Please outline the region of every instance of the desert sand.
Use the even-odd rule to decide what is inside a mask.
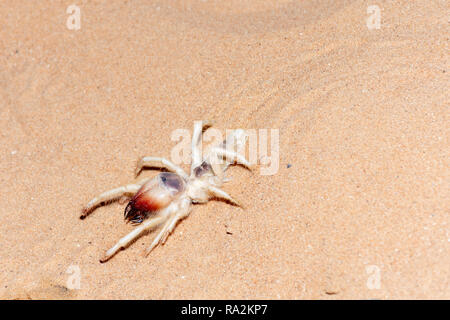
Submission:
[[[450,299],[450,269],[449,56],[448,1],[388,1],[274,0],[68,1],[11,1],[0,1],[0,145],[1,195],[0,299],[426,299],[437,298]],[[257,164],[252,173],[236,165],[227,172],[232,179],[223,188],[244,204],[244,209],[219,201],[196,206],[190,216],[179,224],[164,246],[158,247],[146,258],[141,255],[156,234],[148,233],[104,264],[98,262],[103,253],[134,227],[123,220],[124,201],[100,207],[83,221],[78,218],[84,205],[100,192],[135,181],[134,172],[137,160],[146,154],[168,157],[176,142],[170,140],[172,131],[180,128],[192,130],[194,120],[211,119],[217,129],[279,129],[279,169],[274,175],[262,175]],[[74,2],[80,9],[80,29],[69,28],[67,8]],[[157,175],[155,170],[145,170],[140,178]],[[370,5],[378,5],[380,21],[371,9]]]

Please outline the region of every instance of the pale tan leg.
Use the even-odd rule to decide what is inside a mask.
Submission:
[[[152,157],[148,156],[150,157],[144,157],[140,159],[137,165],[135,173],[137,177],[141,171],[143,167],[149,167],[153,166],[155,167],[164,168],[172,172],[176,173],[185,179],[189,178],[188,177],[188,176],[182,168],[176,165],[170,161],[164,158],[156,157]]]
[[[118,252],[122,248],[124,248],[129,245],[130,242],[137,238],[145,231],[153,227],[155,227],[161,223],[167,220],[167,216],[158,216],[154,218],[146,221],[145,221],[128,234],[122,238],[111,248],[105,253],[104,257],[100,259],[100,262],[105,262]]]
[[[188,207],[188,209],[178,213],[175,217],[171,220],[166,233],[162,239],[161,242],[163,244],[165,243],[169,235],[172,233],[178,222],[186,218],[190,213],[190,209]]]
[[[172,214],[163,228],[147,250],[145,252],[146,257],[159,243],[164,244],[171,233],[174,229],[177,223],[189,215],[190,211],[190,200],[185,200],[181,205],[181,207],[178,212]]]
[[[244,165],[245,167],[250,168],[250,163],[240,154],[236,152],[220,148],[213,148],[211,152],[219,156],[222,156],[226,158],[231,161]]]
[[[131,195],[137,192],[142,185],[150,179],[147,178],[135,184],[131,184],[119,187],[102,193],[98,196],[93,199],[86,205],[80,218],[84,218],[94,209],[99,205],[115,199],[117,199],[124,195]]]
[[[151,244],[145,251],[144,255],[146,256],[160,243],[161,239],[166,233],[171,221],[172,220],[169,220],[174,218],[169,218],[169,219],[164,226],[157,236],[155,238]]]
[[[213,186],[209,186],[208,189],[211,195],[213,195],[213,196],[227,200],[234,204],[243,208],[243,206],[229,195],[229,194],[222,190],[218,188]]]
[[[199,149],[200,138],[202,134],[204,128],[212,125],[212,121],[195,121],[194,124],[193,134],[192,138],[191,147],[192,160],[191,167],[191,175],[194,169],[202,163],[202,156],[200,148]]]

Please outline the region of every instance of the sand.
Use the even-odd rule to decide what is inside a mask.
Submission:
[[[71,30],[66,26],[68,1],[35,2],[23,0],[0,2],[0,168],[1,172],[0,253],[0,298],[8,299],[363,299],[450,298],[450,214],[448,1],[404,1],[255,0],[199,1],[75,1],[81,11],[80,30]],[[272,175],[261,175],[257,165],[253,173],[236,166],[227,171],[233,180],[223,187],[245,205],[245,210],[216,200],[196,207],[190,216],[179,225],[166,244],[154,250],[147,259],[141,254],[153,239],[154,232],[144,236],[103,265],[98,258],[121,237],[134,228],[123,221],[123,201],[99,208],[85,220],[79,220],[81,209],[95,194],[133,181],[137,158],[148,154],[168,157],[175,144],[170,138],[174,129],[192,129],[194,120],[211,119],[217,129],[280,129],[279,171]],[[375,4],[380,8],[381,28],[368,27],[368,6]],[[153,177],[157,172],[147,169],[141,177]]]

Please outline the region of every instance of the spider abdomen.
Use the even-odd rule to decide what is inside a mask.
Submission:
[[[185,188],[185,183],[183,179],[174,173],[165,172],[158,175],[143,185],[129,202],[125,209],[124,214],[125,218],[133,222],[139,223],[143,221],[148,214],[157,212],[167,207]]]

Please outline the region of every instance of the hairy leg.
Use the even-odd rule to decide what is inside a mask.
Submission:
[[[83,219],[97,207],[101,204],[110,201],[117,199],[124,195],[131,195],[137,192],[142,185],[150,179],[145,179],[135,184],[130,184],[113,189],[102,193],[98,196],[93,199],[86,205],[80,218]]]
[[[215,148],[210,151],[217,156],[221,156],[226,158],[230,161],[243,165],[248,168],[250,168],[250,163],[240,154],[236,152],[221,148]]]
[[[163,227],[161,231],[159,233],[155,238],[151,244],[145,251],[145,256],[147,256],[161,241],[161,239],[167,231],[170,224],[172,218],[169,218],[169,219]]]
[[[238,206],[243,207],[241,204],[234,199],[227,193],[219,188],[213,186],[209,186],[208,189],[209,193],[214,196],[218,198],[221,198],[229,201],[234,204]]]
[[[160,243],[164,244],[171,233],[174,229],[177,223],[188,216],[190,212],[190,208],[191,201],[186,198],[181,202],[179,207],[175,207],[174,212],[168,220],[158,235],[154,240],[150,246],[145,252],[145,255],[147,255]]]
[[[122,238],[111,248],[105,253],[104,257],[100,259],[100,262],[105,262],[118,252],[122,248],[127,247],[130,243],[141,235],[145,231],[158,225],[167,220],[167,216],[161,215],[163,216],[158,216],[152,219],[145,221],[128,234]]]
[[[172,233],[178,222],[186,218],[190,213],[190,207],[188,207],[183,209],[175,215],[175,217],[171,220],[166,233],[162,239],[161,242],[163,244],[165,243],[169,235]]]
[[[199,145],[201,136],[204,128],[211,126],[212,123],[209,121],[194,121],[194,126],[191,145],[191,151],[192,157],[191,170],[191,174],[194,168],[201,164],[202,160],[202,156],[201,151]]]
[[[137,177],[141,171],[143,167],[155,167],[164,168],[172,172],[176,173],[185,179],[189,178],[188,177],[188,176],[184,170],[170,161],[164,158],[158,157],[153,157],[147,156],[149,157],[144,157],[139,160],[135,173]]]

